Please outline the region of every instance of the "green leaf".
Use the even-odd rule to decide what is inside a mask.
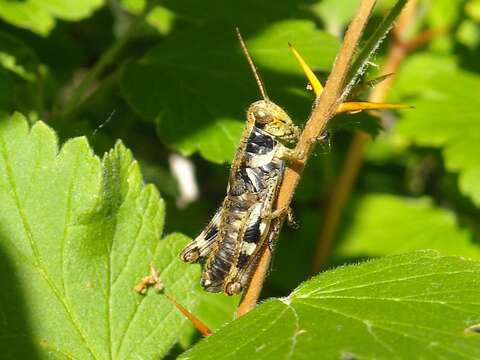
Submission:
[[[462,8],[465,2],[464,0],[434,0],[436,1],[428,0],[427,3],[427,16],[426,20],[431,27],[436,29],[449,28],[453,27],[456,21],[457,22],[462,10]]]
[[[240,296],[227,296],[223,293],[215,294],[209,293],[201,289],[198,296],[203,299],[200,304],[195,310],[195,314],[200,319],[204,320],[211,330],[216,330],[226,323],[233,320],[235,310],[239,302]]]
[[[185,264],[178,259],[178,253],[189,240],[184,235],[174,234],[160,240],[164,219],[164,204],[153,185],[144,185],[138,165],[128,150],[120,143],[101,160],[94,155],[83,137],[70,140],[59,150],[55,133],[40,121],[29,130],[24,116],[16,114],[9,118],[4,115],[0,119],[0,232],[1,282],[6,285],[0,296],[2,319],[0,327],[0,348],[7,350],[6,358],[34,358],[36,354],[47,357],[86,359],[106,359],[129,358],[156,359],[166,354],[188,326],[186,320],[164,297],[151,290],[147,296],[139,295],[132,289],[149,271],[150,263],[158,269],[167,293],[192,311],[198,302],[199,286],[199,267]]]
[[[15,37],[5,32],[0,32],[0,70],[0,81],[6,84],[7,90],[1,93],[3,98],[0,102],[2,111],[17,109],[33,115],[33,111],[40,113],[43,107],[43,93],[40,88],[42,80],[46,79],[46,67],[40,61],[37,55],[27,44]]]
[[[397,128],[400,135],[419,145],[428,146],[442,147],[447,169],[459,173],[459,185],[462,192],[471,198],[476,205],[480,207],[480,149],[477,144],[480,140],[480,124],[478,120],[478,95],[480,91],[480,76],[476,74],[461,69],[453,59],[432,54],[413,55],[404,65],[400,74],[399,80],[395,88],[401,97],[408,98],[408,102],[415,106],[415,110],[402,112],[403,116]]]
[[[30,30],[41,35],[46,35],[53,29],[55,21],[46,10],[37,4],[33,0],[21,1],[16,1],[0,0],[0,18],[9,23],[16,26]]]
[[[465,6],[465,10],[466,14],[474,20],[478,22],[480,21],[480,1],[478,0],[469,0]]]
[[[40,63],[35,53],[24,43],[12,36],[4,32],[0,32],[0,66],[27,81],[34,81],[39,70]]]
[[[170,33],[174,27],[176,19],[175,13],[165,7],[161,6],[154,6],[151,10],[146,17],[146,22],[154,28],[163,35],[166,35]]]
[[[105,0],[79,0],[75,1],[53,0],[32,0],[32,2],[45,9],[48,13],[57,18],[65,20],[80,20],[89,16],[97,9],[104,5]]]
[[[152,49],[143,59],[126,67],[121,80],[122,91],[129,104],[145,119],[156,123],[159,137],[166,143],[186,155],[199,151],[204,158],[219,163],[231,160],[238,143],[248,104],[259,98],[254,79],[243,55],[231,24],[215,23],[171,38]],[[301,20],[291,20],[273,24],[258,33],[251,34],[248,26],[242,28],[252,56],[260,69],[271,97],[275,100],[285,98],[302,98],[304,111],[309,108],[308,101],[303,91],[299,96],[298,91],[306,84],[300,69],[288,49],[287,42],[293,42],[315,69],[328,69],[334,57],[338,44],[334,38],[317,30],[312,22]],[[291,94],[291,88],[296,88],[297,94]]]
[[[429,42],[428,47],[438,52],[453,52],[454,48],[455,30],[462,16],[462,9],[465,5],[466,0],[429,0],[425,2],[425,21],[433,31],[444,31],[444,36],[435,36]]]
[[[233,320],[235,311],[238,305],[240,298],[239,296],[227,296],[222,293],[214,294],[206,292],[198,286],[197,299],[199,301],[199,305],[195,307],[194,315],[213,331],[215,331],[227,323]],[[198,341],[198,332],[192,325],[189,331],[184,332],[179,342],[183,351],[189,348]]]
[[[161,33],[163,35],[169,34],[174,26],[175,20],[175,13],[169,9],[163,6],[154,5],[145,17],[146,22]],[[145,11],[147,4],[147,0],[121,0],[120,2],[125,9],[133,14],[138,15],[142,14],[143,11]]]
[[[344,26],[348,24],[348,23],[355,13],[358,3],[356,0],[322,0],[311,6],[311,10],[326,24],[327,29],[335,34],[341,34]]]
[[[267,26],[271,23],[283,19],[292,19],[300,16],[304,16],[305,5],[318,0],[289,0],[280,2],[272,0],[259,1],[253,0],[245,0],[240,2],[235,0],[210,0],[207,7],[205,3],[194,0],[186,0],[182,1],[172,0],[165,0],[161,3],[176,13],[182,18],[193,23],[200,23],[226,21],[232,26],[238,26],[243,29],[246,26],[260,28]],[[126,1],[140,1],[138,0],[123,0]]]
[[[223,327],[212,336],[201,341],[189,351],[182,355],[180,359],[237,359],[248,358],[255,354],[255,359],[315,359],[321,354],[321,359],[440,359],[476,359],[480,357],[480,335],[464,331],[480,322],[480,305],[477,300],[480,295],[480,263],[452,257],[441,257],[435,252],[424,251],[389,257],[353,266],[348,266],[324,273],[303,284],[287,298],[268,300],[247,315]]]
[[[120,2],[123,7],[134,14],[139,14],[145,9],[146,5],[146,0],[121,0]]]
[[[104,0],[84,0],[74,1],[52,0],[32,0],[18,1],[0,0],[0,18],[16,26],[30,30],[41,35],[47,35],[54,27],[56,18],[67,20],[79,20],[90,16],[92,12],[104,5]]]
[[[354,217],[345,222],[349,225],[342,237],[340,246],[336,255],[345,256],[378,256],[423,249],[433,249],[438,251],[443,255],[457,255],[476,259],[480,259],[480,249],[472,243],[472,237],[468,230],[460,228],[453,212],[434,207],[428,198],[421,199],[405,198],[384,194],[375,194],[362,197],[354,208]]]
[[[473,50],[480,44],[480,30],[477,22],[472,20],[468,19],[462,22],[459,27],[457,31],[456,37],[459,42]]]

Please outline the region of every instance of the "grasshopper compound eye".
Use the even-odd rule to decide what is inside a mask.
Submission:
[[[270,123],[273,119],[272,115],[264,110],[262,109],[255,109],[253,112],[253,116],[257,124],[264,125]]]

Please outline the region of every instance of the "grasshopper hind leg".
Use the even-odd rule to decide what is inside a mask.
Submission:
[[[294,222],[292,208],[286,207],[275,211],[269,214],[260,215],[259,219],[254,221],[254,215],[250,220],[250,226],[243,235],[241,250],[237,258],[237,262],[230,273],[225,282],[224,291],[227,295],[236,295],[242,292],[249,283],[256,267],[263,253],[262,248],[267,245],[272,253],[280,231],[282,221],[282,217],[286,215],[289,223]]]
[[[183,250],[180,255],[181,259],[186,262],[194,263],[207,256],[211,251],[213,246],[216,242],[218,236],[221,219],[221,212],[222,206],[216,212],[212,219],[205,229],[187,246]]]
[[[247,284],[253,268],[258,260],[259,249],[263,246],[265,235],[268,231],[269,221],[265,221],[262,217],[262,204],[260,203],[251,208],[242,231],[239,235],[239,240],[237,243],[235,261],[232,265],[228,274],[225,279],[223,290],[228,296],[240,294]]]
[[[235,234],[228,233],[224,236],[222,236],[222,246],[217,248],[207,260],[202,275],[201,284],[204,289],[209,292],[219,292],[223,290],[225,278],[230,271],[232,264],[232,258],[233,258],[236,246],[236,241]]]
[[[197,262],[200,258],[204,257],[209,253],[214,242],[218,234],[218,228],[214,225],[207,229],[208,230],[203,232],[196,238],[186,247],[185,247],[180,256],[182,260],[186,262],[193,263]]]
[[[240,294],[247,286],[251,280],[252,275],[253,277],[254,270],[259,262],[262,251],[258,251],[251,256],[244,256],[242,265],[242,258],[239,258],[239,263],[236,265],[243,266],[242,270],[224,284],[223,290],[227,295],[231,296]]]
[[[201,285],[205,291],[215,293],[221,292],[223,288],[223,282],[217,283],[219,282],[213,282],[209,279],[202,278],[201,281]]]

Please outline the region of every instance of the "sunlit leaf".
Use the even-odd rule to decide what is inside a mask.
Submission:
[[[186,319],[160,294],[151,289],[146,297],[138,294],[134,288],[149,271],[150,263],[157,268],[167,293],[191,311],[200,303],[199,266],[186,265],[177,257],[180,250],[189,241],[184,235],[174,234],[161,239],[164,219],[164,204],[153,185],[144,185],[138,165],[128,150],[120,143],[101,160],[93,154],[84,137],[70,140],[59,149],[55,133],[40,121],[29,130],[25,119],[16,113],[10,118],[3,115],[0,120],[0,231],[1,282],[6,285],[0,296],[3,323],[0,327],[0,347],[8,352],[1,355],[10,358],[35,358],[35,355],[84,359],[113,359],[128,358],[157,359],[168,352],[188,326]]]
[[[104,0],[90,0],[70,1],[48,0],[32,0],[18,1],[0,0],[0,16],[3,20],[12,24],[32,31],[41,35],[47,35],[54,27],[56,18],[68,20],[79,20],[88,16],[95,10],[104,4]]]
[[[366,196],[360,199],[354,208],[352,214],[353,219],[346,220],[347,225],[346,230],[340,240],[340,246],[337,251],[337,255],[358,257],[365,256],[382,256],[390,254],[423,249],[435,249],[443,255],[457,255],[471,258],[480,259],[480,248],[472,242],[472,236],[467,229],[461,229],[454,214],[450,211],[433,206],[428,199],[422,199],[404,198],[397,196],[385,194],[375,194]]]
[[[183,354],[181,359],[233,359],[246,358],[254,355],[255,359],[313,359],[319,356],[323,359],[409,359],[416,358],[477,359],[480,355],[480,335],[468,329],[480,322],[480,306],[478,302],[480,279],[480,263],[452,257],[441,257],[434,252],[425,251],[389,257],[353,266],[348,266],[321,274],[303,284],[287,298],[267,300],[250,313],[220,329],[212,336],[201,341],[189,351]]]
[[[442,147],[447,169],[459,173],[459,186],[463,193],[471,198],[476,204],[480,206],[480,149],[477,144],[480,139],[480,124],[478,120],[478,93],[480,93],[480,78],[478,74],[462,70],[453,59],[430,54],[425,54],[412,57],[402,68],[398,82],[395,88],[401,96],[415,106],[415,110],[403,112],[402,118],[397,127],[399,134],[419,145]]]

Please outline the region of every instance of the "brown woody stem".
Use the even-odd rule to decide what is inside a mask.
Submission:
[[[338,228],[343,211],[358,177],[363,160],[364,149],[370,139],[369,135],[363,132],[359,132],[354,137],[347,154],[343,166],[342,171],[330,196],[330,202],[327,207],[325,213],[325,220],[319,235],[312,268],[312,273],[317,273],[323,269],[327,263],[330,253],[332,243]],[[405,35],[415,18],[417,1],[411,0],[403,10],[393,31],[393,44],[388,51],[383,71],[384,74],[395,74],[399,68],[404,59],[413,48],[411,44],[423,44],[424,37],[431,38],[426,35],[422,35],[410,42],[406,43],[404,39]],[[384,102],[394,80],[394,75],[387,78],[375,87],[370,96],[369,101],[376,102]]]
[[[285,208],[289,206],[308,158],[314,146],[314,140],[322,133],[330,119],[334,116],[339,105],[342,101],[342,94],[344,90],[346,77],[356,49],[375,4],[377,0],[361,0],[356,13],[346,33],[342,47],[337,57],[324,89],[320,97],[316,99],[314,108],[300,137],[296,150],[306,155],[303,160],[293,164],[286,170],[277,201],[276,209]],[[238,308],[236,316],[240,317],[254,308],[259,297],[271,260],[271,251],[266,247]]]

